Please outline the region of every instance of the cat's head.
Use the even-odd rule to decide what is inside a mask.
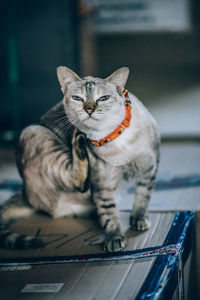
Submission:
[[[91,133],[93,131],[112,130],[123,120],[125,112],[124,109],[124,101],[123,92],[128,76],[130,70],[126,67],[120,68],[105,79],[90,77],[81,78],[67,67],[61,66],[57,68],[57,74],[61,87],[61,89],[64,95],[63,102],[68,118],[74,126],[87,133]]]

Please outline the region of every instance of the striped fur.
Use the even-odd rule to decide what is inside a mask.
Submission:
[[[53,217],[68,216],[88,216],[96,211],[101,225],[107,236],[104,246],[105,251],[120,251],[127,245],[122,232],[115,204],[115,192],[121,177],[126,173],[135,185],[135,200],[130,219],[130,226],[135,230],[146,230],[149,226],[146,214],[148,205],[155,182],[159,159],[159,135],[156,123],[144,106],[133,94],[129,94],[132,105],[132,119],[130,125],[120,137],[102,147],[97,147],[91,144],[89,140],[98,140],[106,136],[120,124],[125,117],[124,97],[122,93],[128,76],[128,68],[121,68],[105,79],[91,77],[81,78],[69,69],[65,67],[59,67],[57,71],[58,77],[64,96],[63,101],[59,103],[43,116],[39,125],[30,126],[23,130],[19,140],[17,154],[17,165],[24,182],[24,199],[28,199],[28,204],[21,203],[22,211],[27,204],[34,211],[43,210]],[[15,248],[15,241],[17,246],[24,247],[40,245],[39,241],[33,240],[29,243],[30,238],[20,237],[18,235],[12,236],[4,230],[0,238],[1,246]],[[2,211],[2,216],[8,214],[8,207]]]

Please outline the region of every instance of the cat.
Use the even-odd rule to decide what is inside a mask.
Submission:
[[[130,70],[126,67],[120,68],[105,79],[90,77],[81,78],[67,67],[61,66],[57,68],[57,76],[64,96],[62,101],[49,110],[41,119],[39,125],[31,125],[23,130],[19,139],[17,150],[17,165],[24,184],[23,199],[16,195],[1,210],[1,224],[6,224],[13,218],[31,215],[38,211],[43,211],[55,218],[69,216],[88,217],[92,214],[97,213],[100,224],[106,235],[104,250],[110,252],[122,251],[126,245],[125,237],[121,229],[119,218],[116,210],[115,197],[115,192],[121,178],[125,173],[135,186],[135,198],[133,208],[130,217],[130,226],[133,230],[142,231],[147,230],[150,225],[146,214],[148,205],[155,182],[159,161],[159,150],[160,140],[159,131],[155,120],[141,102],[132,94],[125,90],[125,86]],[[43,242],[40,238],[20,235],[3,228],[0,234],[0,245],[6,248],[18,248],[41,247]]]

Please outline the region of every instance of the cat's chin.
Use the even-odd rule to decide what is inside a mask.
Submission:
[[[84,120],[84,124],[88,127],[92,127],[91,126],[93,127],[95,124],[96,126],[97,119],[96,119],[92,117],[91,117],[89,118],[88,118]]]

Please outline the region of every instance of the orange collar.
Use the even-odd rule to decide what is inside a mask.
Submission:
[[[123,94],[125,97],[126,98],[125,103],[125,108],[126,112],[124,120],[120,123],[118,127],[104,138],[101,139],[97,141],[93,140],[90,140],[91,143],[96,146],[99,147],[111,142],[112,141],[122,134],[127,127],[129,127],[131,118],[131,103],[128,94],[128,90],[124,90]]]

